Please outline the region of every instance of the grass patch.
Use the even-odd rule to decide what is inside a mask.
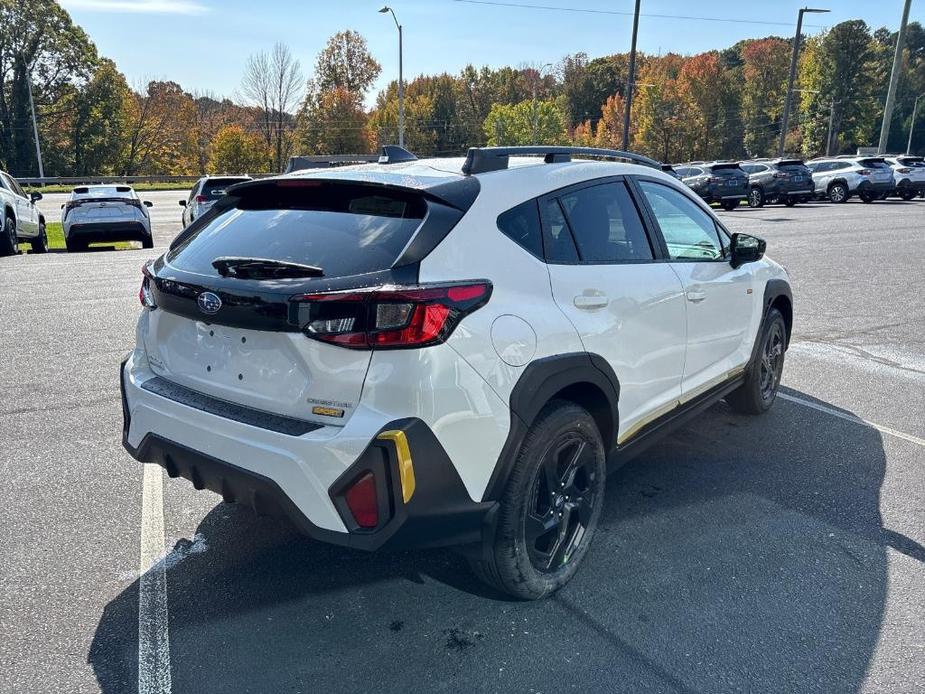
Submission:
[[[130,184],[136,192],[169,190],[186,191],[191,190],[193,182],[186,184],[179,182],[163,182],[159,183],[144,183]],[[45,193],[70,193],[76,185],[72,184],[65,185],[53,184],[44,186],[40,186],[23,187],[27,193],[35,192]]]
[[[50,250],[59,249],[65,249],[66,247],[64,236],[63,227],[60,222],[48,222],[46,225],[46,233],[48,241],[48,246]],[[133,242],[122,241],[120,242],[106,242],[99,244],[91,244],[91,247],[101,246],[118,249],[130,249],[134,247]]]

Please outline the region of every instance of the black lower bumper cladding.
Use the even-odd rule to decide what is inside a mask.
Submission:
[[[474,544],[480,541],[496,502],[475,502],[471,500],[454,466],[429,427],[420,420],[412,418],[393,421],[381,430],[400,430],[405,433],[412,456],[416,485],[414,493],[407,503],[403,502],[396,449],[391,441],[375,439],[331,487],[330,496],[350,533],[335,532],[315,526],[274,480],[150,433],[134,448],[128,441],[131,415],[125,397],[124,375],[120,372],[124,420],[122,445],[137,461],[161,465],[171,477],[181,477],[190,481],[196,489],[207,489],[221,495],[226,502],[237,502],[249,505],[258,515],[285,516],[303,533],[317,540],[364,550]],[[366,471],[373,472],[379,491],[381,520],[379,526],[371,531],[357,528],[342,498],[347,486]]]

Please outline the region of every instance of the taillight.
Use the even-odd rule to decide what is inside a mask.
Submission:
[[[139,292],[139,301],[144,309],[152,310],[157,307],[151,286],[154,279],[146,263],[142,268],[143,278]]]
[[[899,173],[906,174],[913,172],[911,168],[906,168],[902,167],[895,170]]]
[[[778,179],[787,179],[791,176],[790,175],[789,173],[780,172],[777,172],[773,173],[773,178]]]
[[[344,499],[358,526],[362,528],[375,528],[379,523],[379,514],[375,476],[370,472],[366,472],[357,478],[345,492]]]
[[[354,349],[396,349],[428,346],[445,342],[463,317],[483,306],[490,298],[492,287],[489,281],[472,281],[452,284],[409,287],[385,287],[362,291],[330,292],[295,296],[292,300],[298,306],[298,318],[301,329],[310,338]]]
[[[871,174],[872,172],[868,169],[860,169],[857,173],[862,176],[867,176]]]
[[[708,180],[709,183],[714,184],[718,184],[723,182],[725,180],[721,177],[710,177]]]
[[[195,202],[199,204],[202,204],[208,201],[207,197],[203,195],[197,195],[195,198]]]

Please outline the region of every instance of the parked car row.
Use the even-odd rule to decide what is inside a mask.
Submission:
[[[727,210],[734,210],[744,199],[752,208],[775,203],[790,206],[816,199],[842,204],[855,195],[867,203],[896,196],[904,200],[925,196],[925,157],[904,155],[872,156],[842,155],[834,157],[817,158],[806,162],[793,158],[759,159],[737,162],[693,162],[663,166],[663,170],[680,179],[708,203],[717,203]]]

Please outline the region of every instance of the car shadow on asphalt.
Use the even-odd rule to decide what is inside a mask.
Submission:
[[[860,689],[878,639],[887,594],[887,546],[925,562],[922,545],[883,528],[878,497],[885,470],[884,444],[877,430],[781,399],[765,417],[742,417],[719,404],[612,475],[600,526],[585,563],[571,584],[549,600],[532,603],[511,602],[480,585],[459,555],[445,550],[367,554],[305,540],[281,521],[255,517],[247,508],[219,503],[200,523],[194,537],[177,542],[167,572],[171,673],[174,691],[526,691],[568,688],[577,691],[724,692],[728,691],[855,692]],[[106,606],[87,657],[105,693],[133,691],[138,683],[138,584],[137,580]]]

